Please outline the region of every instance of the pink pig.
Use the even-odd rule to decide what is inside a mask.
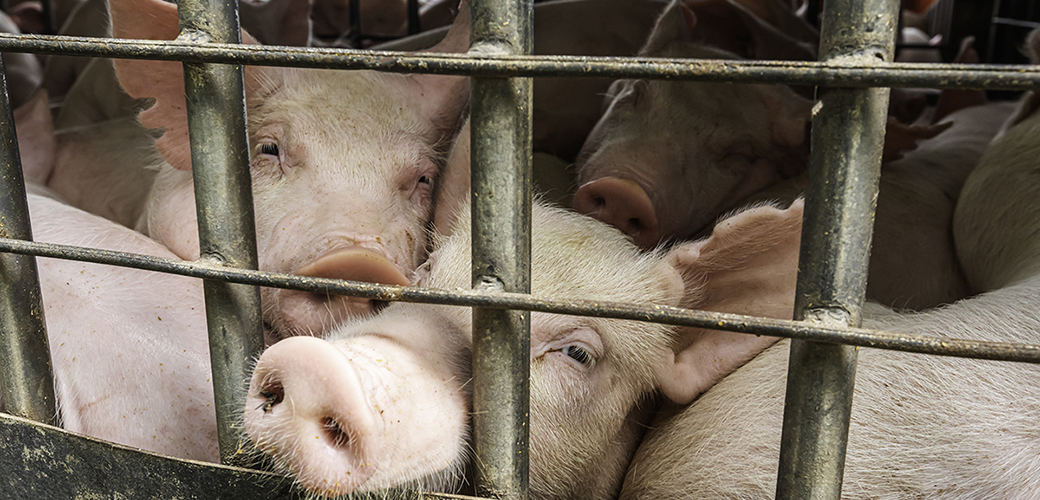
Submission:
[[[442,490],[458,486],[467,460],[471,328],[468,310],[446,306],[396,303],[372,318],[351,320],[321,340],[305,337],[287,339],[269,348],[257,363],[245,407],[245,429],[253,442],[312,492],[326,496],[396,487]],[[627,321],[534,313],[531,320],[531,498],[613,498],[654,406],[649,400],[656,389],[684,404],[708,387],[714,372],[730,368],[706,361],[730,349],[752,350],[770,345],[775,339]],[[721,226],[710,239],[682,246],[670,252],[642,253],[620,233],[594,220],[558,209],[536,204],[533,214],[532,290],[537,296],[697,307],[730,312],[739,311],[775,317],[791,317],[801,212],[800,205],[785,211],[766,206],[740,214]],[[464,206],[450,235],[442,239],[420,274],[418,285],[459,290],[470,286],[468,214]]]
[[[61,424],[66,430],[175,457],[219,462],[206,321],[201,280],[140,270],[51,258],[37,258],[37,262]],[[30,185],[28,199],[35,241],[131,252],[173,259],[177,258],[172,253],[144,235],[105,219],[68,206],[43,189]]]
[[[466,102],[468,84],[465,78],[392,74],[369,71],[344,71],[249,67],[246,71],[248,126],[260,269],[306,275],[406,285],[412,272],[426,256],[426,224],[432,209],[432,190],[438,179],[440,150],[450,139]],[[137,228],[188,260],[199,256],[181,64],[168,62],[117,60],[118,79],[131,96],[156,98],[155,105],[139,115],[145,128],[163,128],[166,132],[155,143],[167,161],[160,167]],[[369,301],[266,288],[262,293],[266,331],[269,341],[296,334],[319,334],[348,316],[373,310]],[[156,0],[126,1],[111,2],[114,34],[126,38],[174,39],[178,32],[176,6]],[[436,50],[464,51],[468,40],[467,25],[464,21]]]
[[[622,80],[615,83],[609,108],[588,138],[578,160],[579,189],[575,195],[575,209],[615,225],[632,236],[640,246],[648,249],[671,240],[688,238],[709,227],[718,216],[751,200],[795,198],[807,185],[808,151],[812,102],[781,85]],[[957,300],[971,293],[959,268],[949,234],[953,205],[962,183],[1011,109],[1004,104],[962,108],[940,124],[922,129],[893,128],[902,140],[893,140],[891,132],[885,144],[911,150],[883,167],[867,297],[892,306],[919,309]],[[642,53],[657,56],[732,59],[734,55],[693,41],[700,21],[680,3],[674,3],[662,16]],[[917,145],[916,140],[936,136]]]

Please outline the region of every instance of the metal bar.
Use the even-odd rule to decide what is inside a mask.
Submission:
[[[253,269],[258,268],[246,124],[243,70],[241,66],[184,63],[184,72],[200,245],[200,260],[210,262],[214,265]],[[220,452],[223,463],[233,463],[239,451],[247,448],[243,433],[234,431],[241,419],[239,406],[246,396],[245,381],[251,373],[251,364],[264,347],[262,329],[259,288],[208,280],[204,285]],[[240,39],[236,2],[216,0],[184,0],[178,5],[182,36],[225,43],[238,43]]]
[[[35,258],[31,256],[2,254],[0,258],[0,280],[4,285],[0,294],[0,396],[3,408],[9,413],[49,424],[56,424],[57,418],[52,366],[48,347],[41,294]],[[2,188],[5,195],[0,198],[0,237],[33,240],[13,114],[8,95],[3,63],[0,60],[0,92],[2,96],[0,116],[0,163]]]
[[[128,40],[73,37],[50,37],[0,34],[0,52],[26,52],[63,55],[165,60],[333,69],[368,69],[387,72],[445,74],[490,77],[590,76],[744,83],[777,83],[839,87],[923,87],[1021,90],[1040,89],[1040,67],[1033,65],[980,65],[916,63],[890,63],[864,64],[848,60],[840,64],[829,62],[668,59],[664,58],[620,58],[573,56],[534,56],[473,54],[469,55],[380,51],[346,51],[338,49],[219,44],[198,45],[181,41]]]
[[[886,120],[889,89],[818,89],[819,108],[813,119],[810,176],[803,223],[794,319],[827,326],[859,326],[866,292],[867,269]],[[857,352],[855,347],[794,340],[791,348],[776,495],[778,499],[840,499],[853,393]],[[866,64],[893,59],[898,2],[891,0],[827,0],[821,34],[820,59],[837,62],[859,60]]]
[[[83,436],[54,427],[0,414],[0,469],[5,472],[0,480],[1,497],[8,499],[64,499],[109,498],[164,499],[289,500],[305,497],[305,492],[292,479],[269,473],[173,458]]]
[[[419,0],[407,0],[408,35],[413,35],[419,33],[421,30],[421,21],[419,15]]]
[[[348,0],[350,16],[350,32],[349,39],[351,47],[359,47],[362,36],[361,29],[360,0]]]
[[[473,78],[472,83],[471,139],[472,275],[474,288],[487,293],[508,292],[530,293],[531,211],[531,80],[527,78]],[[473,312],[473,430],[475,458],[475,485],[477,495],[503,499],[524,500],[528,498],[529,434],[530,313],[526,311],[499,310],[476,308]],[[471,18],[471,53],[500,54],[531,54],[533,2],[529,0],[471,0],[468,5]]]
[[[633,306],[628,303],[558,299],[541,299],[518,293],[499,293],[492,295],[481,292],[405,287],[226,268],[192,262],[78,247],[0,238],[0,252],[28,254],[122,266],[201,278],[330,294],[349,295],[383,301],[399,301],[503,309],[514,309],[557,314],[592,316],[724,330],[757,335],[765,335],[937,355],[1035,363],[1040,363],[1040,345],[986,342],[903,334],[856,328],[826,327],[798,321],[781,320],[653,305]]]

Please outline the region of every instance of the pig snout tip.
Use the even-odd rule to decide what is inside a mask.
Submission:
[[[386,303],[382,301],[323,293],[283,290],[279,292],[279,309],[282,317],[279,326],[284,328],[290,335],[305,334],[319,335],[348,318],[378,312]],[[407,286],[411,282],[394,263],[379,253],[363,248],[350,248],[327,254],[295,270],[293,274],[304,276],[348,280],[381,284]]]
[[[656,246],[660,239],[660,230],[652,202],[644,190],[636,183],[632,181],[613,177],[605,177],[591,181],[580,186],[575,195],[573,205],[575,210],[611,225],[632,237],[636,244],[642,248],[648,249]]]
[[[306,489],[324,496],[338,496],[358,490],[375,473],[376,465],[373,459],[379,452],[380,444],[377,418],[369,407],[358,374],[347,358],[332,344],[313,337],[294,337],[282,341],[267,349],[258,362],[253,374],[246,400],[244,424],[246,432],[258,449],[273,457],[287,468]]]

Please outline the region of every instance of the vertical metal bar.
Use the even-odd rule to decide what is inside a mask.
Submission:
[[[419,33],[421,29],[419,13],[419,0],[408,0],[407,3],[408,35],[413,35]]]
[[[810,183],[806,198],[794,318],[833,326],[859,326],[866,287],[867,268],[878,186],[889,89],[819,89],[819,108],[813,120]],[[854,347],[798,341],[792,341],[776,498],[781,499],[840,499],[854,383],[857,352]],[[898,3],[894,0],[828,0],[823,16],[820,59],[838,62],[843,60],[892,61]]]
[[[349,0],[350,25],[351,23],[349,39],[351,47],[360,48],[361,46],[361,37],[362,39],[361,27],[360,0]]]
[[[184,71],[201,254],[200,260],[207,260],[214,264],[251,269],[258,269],[246,123],[243,67],[229,65],[184,63]],[[251,363],[264,348],[259,291],[257,287],[208,280],[204,284],[220,450],[223,463],[231,463],[240,447],[239,439],[243,434],[234,430],[239,420]],[[182,37],[219,43],[241,43],[237,1],[207,0],[182,0],[178,6]]]
[[[53,374],[45,327],[44,315],[35,257],[0,253],[0,322],[0,398],[6,413],[57,426]],[[4,196],[0,196],[0,237],[33,240],[12,109],[9,100],[3,64],[0,60],[0,90],[2,94],[0,117],[0,168],[3,174],[1,179]]]
[[[471,140],[472,224],[473,287],[485,290],[530,293],[531,141],[531,80],[527,78],[474,78],[472,84]],[[477,495],[495,498],[523,500],[528,499],[528,476],[530,317],[529,312],[473,309],[474,360],[474,436],[477,468],[475,482]],[[471,0],[469,5],[472,22],[471,51],[487,54],[531,54],[531,21],[533,2],[529,0]]]

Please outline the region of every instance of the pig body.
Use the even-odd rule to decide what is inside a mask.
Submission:
[[[719,215],[749,201],[778,197],[790,200],[807,187],[809,102],[783,86],[713,84],[696,82],[619,81],[609,108],[586,143],[578,163],[580,188],[575,196],[575,208],[619,227],[647,249],[667,240],[688,238],[710,224]],[[867,297],[894,307],[920,309],[957,300],[970,293],[954,253],[949,224],[959,188],[1011,110],[1008,104],[991,104],[960,109],[933,130],[945,130],[898,159],[883,165]],[[688,27],[677,3],[665,13],[647,45],[646,56],[732,58],[720,50],[686,42]]]
[[[426,225],[432,210],[432,190],[440,170],[442,150],[451,138],[466,100],[467,81],[463,78],[407,75],[362,71],[301,70],[284,68],[246,68],[249,143],[260,269],[308,275],[402,284],[426,256]],[[120,82],[134,98],[154,97],[157,103],[139,116],[144,127],[166,129],[155,145],[167,161],[160,166],[136,227],[186,260],[198,258],[199,251],[181,69],[178,63],[118,60],[115,67]],[[368,301],[281,290],[263,290],[264,318],[269,342],[288,335],[321,333],[347,316],[373,310]],[[176,7],[159,1],[149,0],[137,2],[112,2],[113,30],[120,37],[173,39],[178,32]],[[465,50],[467,24],[437,46],[441,50]]]
[[[219,462],[205,312],[201,282],[195,279],[140,270],[49,258],[37,258],[37,262],[61,424],[66,430],[171,456],[213,462]],[[132,252],[174,259],[173,253],[138,232],[74,208],[30,186],[29,204],[35,241]]]
[[[1037,492],[1040,449],[1037,442],[1040,401],[1033,390],[1040,381],[1040,369],[1034,365],[936,357],[861,348],[859,352],[842,498],[1026,498]],[[663,412],[655,419],[627,473],[621,498],[761,498],[775,495],[789,347],[787,340],[772,347],[718,383],[692,405]],[[914,334],[982,340],[1036,343],[1040,338],[1040,316],[1036,315],[1039,280],[1033,278],[1030,282],[967,299],[947,307],[918,314],[899,314],[873,304],[864,309],[864,326]]]

